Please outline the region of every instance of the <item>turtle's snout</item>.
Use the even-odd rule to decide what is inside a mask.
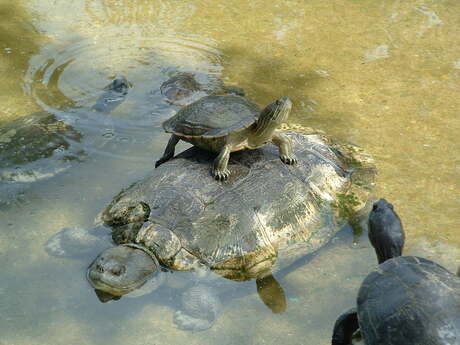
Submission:
[[[111,88],[114,91],[121,93],[126,93],[130,86],[130,84],[127,79],[123,76],[122,76],[113,80]]]
[[[126,266],[119,264],[117,264],[110,268],[111,275],[112,274],[116,276],[119,276],[126,272]]]
[[[385,199],[382,198],[373,204],[373,208],[372,209],[373,211],[377,211],[382,210],[389,209],[393,210],[393,205],[385,200]]]
[[[120,276],[124,273],[126,272],[126,266],[113,260],[106,262],[105,265],[104,265],[100,263],[96,263],[95,268],[97,272],[109,274],[115,276]]]
[[[281,98],[277,101],[281,103],[290,102],[290,99],[286,96],[285,96]]]
[[[281,106],[290,107],[292,106],[292,104],[291,100],[287,97],[285,96],[275,101],[275,103],[277,106]]]

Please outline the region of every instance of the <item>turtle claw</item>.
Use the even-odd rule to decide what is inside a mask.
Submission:
[[[293,155],[289,156],[285,155],[280,156],[280,158],[282,161],[284,163],[288,165],[293,165],[297,163],[297,158]]]
[[[230,171],[227,169],[223,170],[213,170],[212,173],[213,177],[217,180],[219,181],[223,181],[227,180],[230,175]]]
[[[165,163],[168,159],[160,158],[162,159],[157,160],[155,163],[155,168],[158,168],[161,164]]]

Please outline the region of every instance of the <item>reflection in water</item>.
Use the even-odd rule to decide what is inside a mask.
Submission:
[[[113,24],[120,25],[151,25],[158,29],[170,29],[173,23],[181,21],[194,14],[194,6],[186,1],[177,2],[173,2],[166,0],[159,0],[155,1],[147,0],[138,0],[135,4],[130,0],[88,0],[84,2],[84,8],[89,18],[94,24],[101,25]]]

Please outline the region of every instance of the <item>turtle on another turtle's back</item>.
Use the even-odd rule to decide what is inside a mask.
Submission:
[[[163,155],[156,163],[156,167],[173,158],[176,144],[181,140],[186,141],[196,146],[219,154],[212,165],[211,174],[218,180],[227,180],[231,172],[227,168],[230,153],[245,149],[255,149],[261,147],[270,142],[278,146],[281,160],[286,164],[290,165],[295,164],[296,158],[292,150],[292,144],[289,138],[276,129],[287,120],[293,103],[287,97],[283,97],[270,104],[262,110],[255,104],[240,96],[226,95],[222,96],[207,96],[181,109],[171,118],[162,124],[165,131],[172,134]]]

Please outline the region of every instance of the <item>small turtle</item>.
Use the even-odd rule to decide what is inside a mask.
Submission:
[[[261,147],[270,142],[278,146],[281,160],[286,164],[292,165],[296,162],[296,158],[292,151],[292,145],[290,139],[276,129],[287,120],[292,104],[288,97],[283,97],[270,104],[261,111],[258,106],[240,96],[227,95],[223,96],[207,96],[183,108],[175,115],[163,123],[164,130],[172,135],[161,158],[155,163],[156,168],[173,157],[176,144],[179,140],[183,140],[203,149],[219,153],[212,166],[211,172],[216,180],[226,180],[231,174],[227,167],[231,152],[247,149],[255,149]]]
[[[238,87],[230,86],[226,86],[220,79],[206,75],[200,75],[206,80],[198,81],[196,74],[185,72],[174,71],[173,73],[170,73],[170,78],[161,84],[160,89],[161,94],[166,98],[167,102],[174,105],[183,106],[187,105],[203,97],[210,95],[218,95],[231,94],[241,96],[245,96],[244,90]]]
[[[272,274],[313,252],[327,243],[346,222],[351,212],[340,212],[348,206],[344,195],[353,195],[353,205],[359,209],[367,200],[369,184],[373,181],[375,171],[355,146],[333,144],[327,137],[316,134],[301,134],[296,131],[282,131],[289,138],[298,154],[298,164],[290,169],[279,163],[276,147],[269,144],[258,150],[246,150],[235,153],[232,161],[234,172],[227,184],[203,184],[203,180],[208,174],[208,165],[214,158],[212,153],[195,147],[188,149],[141,180],[122,190],[100,214],[98,220],[111,228],[112,239],[116,246],[103,251],[88,268],[88,278],[101,301],[139,292],[134,290],[158,285],[162,280],[187,276],[193,276],[182,287],[182,308],[175,313],[175,321],[181,329],[202,330],[210,328],[218,315],[221,297],[231,295],[229,289],[235,290],[235,281],[255,280],[260,298],[274,313],[282,313],[286,308],[284,293]],[[88,229],[87,235],[80,229],[66,229],[51,238],[46,247],[49,254],[63,257],[82,250],[84,244],[93,245],[101,242],[95,236],[103,231]],[[175,274],[164,274],[164,269]]]
[[[460,278],[439,265],[429,260],[413,256],[400,256],[404,245],[404,232],[399,218],[393,209],[393,205],[381,198],[374,206],[369,218],[369,238],[375,249],[380,265],[366,277],[359,290],[356,307],[341,315],[336,321],[333,332],[332,345],[350,345],[355,331],[359,329],[366,345],[460,345]]]

